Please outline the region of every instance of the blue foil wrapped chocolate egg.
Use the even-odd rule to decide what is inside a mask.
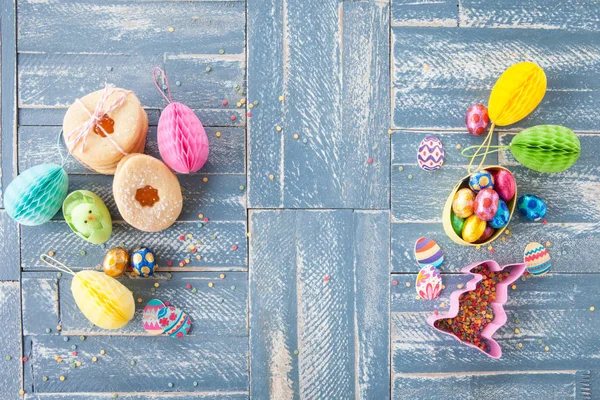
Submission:
[[[510,219],[510,212],[507,205],[504,201],[500,199],[496,213],[492,220],[489,223],[490,226],[496,229],[502,228],[507,225]]]
[[[517,202],[517,207],[521,215],[527,219],[531,221],[538,221],[545,217],[547,210],[546,203],[540,198],[532,194],[526,194],[521,196],[520,196]]]
[[[132,252],[131,256],[131,260],[132,274],[145,277],[152,276],[157,266],[156,263],[154,254],[152,250],[148,248],[144,247],[138,247]]]
[[[486,170],[482,170],[475,172],[470,176],[469,181],[469,185],[472,190],[476,193],[484,189],[488,188],[493,189],[494,187],[494,181],[492,176],[490,172]]]

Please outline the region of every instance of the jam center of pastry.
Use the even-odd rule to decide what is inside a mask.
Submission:
[[[143,207],[151,207],[160,200],[158,193],[158,190],[147,184],[145,187],[137,189],[136,193],[135,198]]]
[[[114,132],[114,120],[111,118],[106,114],[104,114],[98,122],[94,126],[94,133],[102,137],[106,137],[104,131],[106,131],[106,133],[111,134]]]

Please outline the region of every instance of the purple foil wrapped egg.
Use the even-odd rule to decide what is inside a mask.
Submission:
[[[478,217],[484,221],[491,221],[494,217],[498,209],[499,200],[499,196],[493,189],[487,188],[480,191],[477,195],[474,202],[474,212]]]
[[[509,201],[514,197],[516,189],[516,182],[511,172],[507,170],[497,170],[491,172],[494,180],[494,188],[498,194],[501,199],[507,202]]]
[[[482,135],[486,130],[489,123],[489,119],[488,112],[485,106],[481,104],[475,104],[468,109],[466,116],[466,125],[470,134],[477,136]]]

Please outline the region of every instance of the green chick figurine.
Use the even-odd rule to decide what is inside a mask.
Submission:
[[[65,219],[71,229],[80,237],[85,240],[94,244],[100,244],[106,242],[112,234],[112,220],[109,211],[103,201],[97,195],[90,191],[84,190],[78,190],[69,194],[64,201],[62,208]]]

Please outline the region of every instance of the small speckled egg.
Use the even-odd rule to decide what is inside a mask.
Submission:
[[[452,204],[452,210],[457,217],[463,218],[467,218],[473,214],[473,210],[475,195],[469,188],[463,188],[458,190],[455,194]]]
[[[507,225],[510,219],[510,212],[504,200],[499,200],[498,204],[498,208],[496,213],[492,220],[490,221],[489,225],[494,228],[498,229],[503,227]]]
[[[116,247],[109,250],[106,254],[103,261],[103,270],[105,274],[114,278],[121,276],[125,271],[129,263],[129,256],[128,252],[124,249],[120,247]]]
[[[480,191],[477,195],[474,202],[474,213],[481,219],[485,221],[491,221],[494,217],[498,209],[499,197],[497,193],[493,189],[487,188]]]
[[[521,215],[523,215],[527,219],[531,221],[538,221],[545,217],[547,210],[545,202],[540,198],[532,194],[526,194],[519,197],[517,204],[518,209]]]
[[[488,112],[485,106],[481,104],[475,104],[468,109],[465,122],[469,132],[473,135],[477,136],[481,136],[485,132],[487,128],[489,123],[489,119]]]
[[[512,173],[506,170],[497,170],[491,172],[493,177],[494,185],[494,189],[498,194],[501,199],[507,202],[511,200],[514,196],[516,191],[516,182]]]
[[[459,236],[461,236],[463,227],[464,225],[465,219],[457,216],[454,212],[451,212],[451,221],[452,227],[455,233]]]
[[[473,243],[480,239],[484,232],[486,228],[486,221],[481,220],[477,215],[472,215],[466,219],[463,229],[462,233],[462,237],[466,242]]]
[[[477,193],[483,189],[489,188],[494,189],[494,181],[492,176],[490,172],[486,170],[481,170],[476,172],[470,175],[469,181],[469,185],[472,190]]]
[[[482,243],[486,241],[494,234],[495,230],[495,229],[488,224],[485,229],[483,233],[480,238],[475,242],[477,243]]]
[[[156,268],[156,263],[153,251],[150,249],[145,247],[141,247],[134,250],[131,256],[131,265],[133,269],[132,272],[133,275],[137,275],[145,277],[152,276]]]

